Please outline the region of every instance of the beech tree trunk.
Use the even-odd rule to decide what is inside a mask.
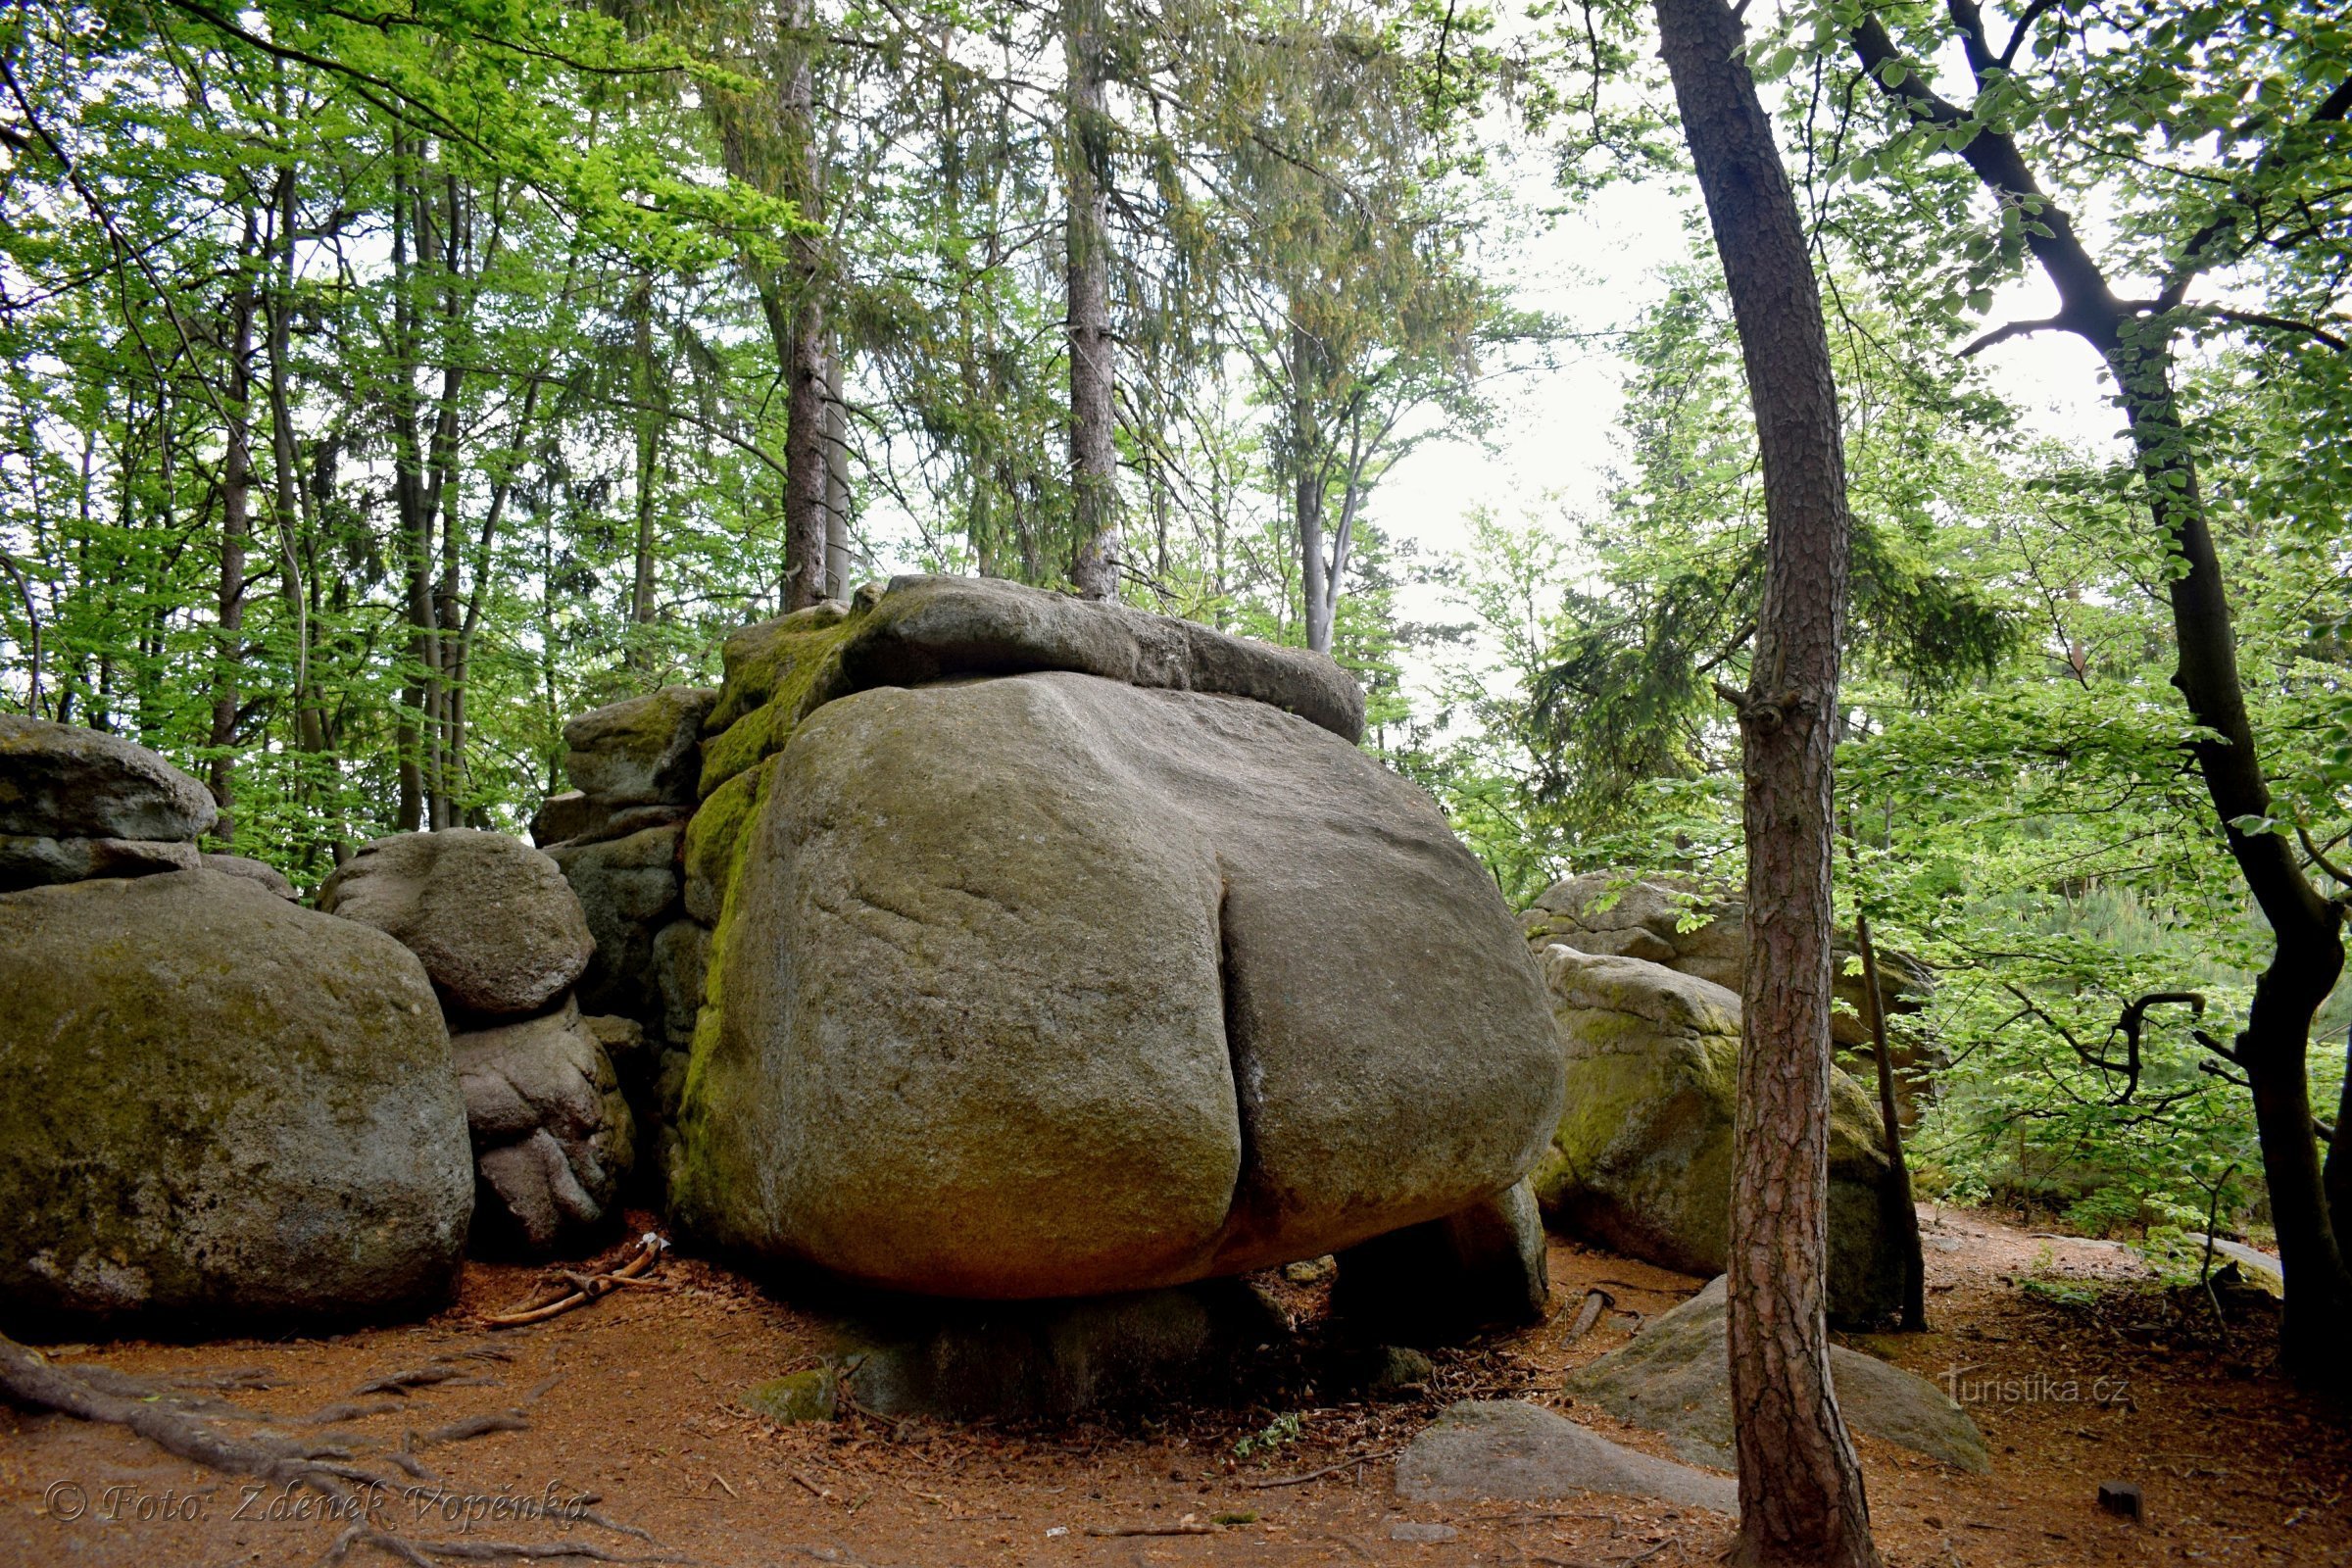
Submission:
[[[1102,0],[1064,0],[1064,42],[1067,75],[1065,149],[1068,209],[1066,223],[1066,306],[1070,389],[1070,439],[1075,548],[1070,580],[1084,598],[1108,601],[1118,597],[1120,542],[1116,515],[1115,356],[1108,320],[1107,212],[1108,122],[1105,92]]]
[[[221,517],[213,699],[208,743],[216,751],[209,764],[208,784],[219,808],[213,834],[224,849],[233,850],[235,842],[235,744],[241,706],[242,630],[254,473],[251,445],[251,377],[257,287],[254,270],[258,265],[258,214],[250,207],[245,211],[236,291],[230,302],[231,328],[226,377],[226,431],[220,489]]]
[[[1743,756],[1748,940],[1736,1120],[1729,1273],[1729,1350],[1742,1524],[1732,1557],[1740,1563],[1849,1568],[1877,1563],[1862,1477],[1838,1408],[1829,1368],[1826,1318],[1832,985],[1833,755],[1851,532],[1836,391],[1820,301],[1800,218],[1765,112],[1745,65],[1741,24],[1724,0],[1654,0],[1663,50],[1732,296],[1758,433],[1767,513],[1767,572],[1747,692],[1739,698]]]
[[[2308,1074],[2311,1025],[2344,967],[2344,903],[2317,890],[2287,838],[2265,827],[2273,804],[2237,669],[2232,619],[2190,439],[2172,385],[2173,323],[2162,314],[2180,307],[2196,277],[2221,259],[2234,193],[2219,193],[2215,219],[2183,239],[2150,311],[2120,298],[2064,209],[2044,194],[2012,135],[1979,126],[1966,111],[1931,90],[1917,70],[1886,71],[1901,57],[1881,23],[1867,16],[1850,36],[1863,71],[1918,123],[1974,130],[1957,154],[1999,200],[2034,215],[2026,240],[2061,301],[2057,316],[1989,333],[1968,352],[2027,330],[2067,330],[2096,349],[2121,392],[2154,533],[2185,566],[2168,585],[2177,649],[2174,682],[2195,723],[2209,734],[2189,747],[2242,879],[2273,934],[2272,959],[2259,976],[2245,1025],[2232,1044],[2210,1047],[2241,1070],[2250,1088],[2285,1288],[2281,1331],[2282,1364],[2305,1381],[2352,1387],[2352,1345],[2340,1327],[2352,1313],[2352,1281],[2341,1229],[2352,1188],[2341,1118],[2352,1113],[2349,1085],[2326,1168],[2320,1156]],[[1946,0],[1981,88],[2000,74],[1982,37],[1983,22],[1971,0]],[[2352,106],[2352,92],[2340,89],[2319,104],[2305,123],[2340,121]]]

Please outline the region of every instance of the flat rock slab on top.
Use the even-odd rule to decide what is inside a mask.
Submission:
[[[652,693],[611,704],[569,720],[564,726],[566,771],[577,791],[609,807],[666,804],[691,806],[696,799],[701,763],[699,745],[702,728],[720,695],[712,688],[665,687]]]
[[[1432,1502],[1489,1498],[1535,1502],[1557,1500],[1581,1494],[1600,1494],[1649,1499],[1735,1515],[1739,1512],[1736,1481],[1621,1446],[1553,1412],[1523,1400],[1461,1401],[1447,1408],[1406,1447],[1396,1464],[1396,1491],[1405,1500]]]
[[[532,1013],[544,1007],[581,976],[597,947],[580,905],[556,861],[511,836],[462,828],[382,838],[364,847],[320,888],[318,909],[378,928],[416,954],[446,1003],[464,1012],[491,1015]]]
[[[121,737],[84,727],[0,713],[0,835],[69,839],[192,841],[215,825],[218,808],[206,787],[149,749]]]
[[[1209,692],[1249,698],[1290,711],[1353,743],[1361,738],[1365,699],[1355,680],[1326,656],[1232,636],[1182,618],[1054,594],[999,579],[939,576],[896,577],[843,649],[843,671],[853,686],[914,685],[959,675],[1059,670],[1095,675],[1133,686]]]
[[[1729,1467],[1735,1462],[1727,1347],[1727,1285],[1721,1276],[1691,1299],[1648,1322],[1629,1345],[1588,1365],[1569,1380],[1570,1392],[1620,1418],[1666,1435],[1678,1454],[1694,1463]],[[1989,1472],[1989,1456],[1975,1423],[1941,1391],[1913,1374],[1843,1347],[1831,1347],[1831,1369],[1839,1408],[1852,1428],[1978,1474]]]

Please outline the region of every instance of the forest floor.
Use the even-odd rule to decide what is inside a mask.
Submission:
[[[1712,1563],[1731,1540],[1728,1519],[1598,1495],[1550,1504],[1403,1504],[1393,1495],[1393,1453],[1447,1402],[1509,1396],[1564,1407],[1561,1373],[1611,1348],[1703,1283],[1555,1240],[1551,1322],[1439,1353],[1427,1392],[1394,1403],[1301,1404],[1281,1364],[1240,1368],[1232,1407],[1137,1410],[1100,1422],[1015,1428],[870,1418],[777,1428],[736,1402],[750,1384],[817,1363],[827,1326],[721,1267],[675,1258],[661,1290],[627,1291],[530,1329],[488,1332],[475,1317],[531,1294],[534,1268],[471,1265],[461,1302],[432,1321],[319,1339],[50,1347],[51,1356],[212,1394],[350,1446],[361,1463],[407,1446],[438,1484],[393,1475],[373,1523],[406,1542],[455,1549],[433,1560],[500,1560],[493,1544],[591,1547],[612,1560],[936,1568],[1004,1564],[1132,1568],[1234,1568],[1330,1562],[1596,1568]],[[2031,1234],[1983,1214],[1923,1206],[1933,1333],[1849,1340],[1948,1388],[1970,1407],[1995,1458],[1990,1477],[1968,1476],[1866,1437],[1860,1443],[1879,1542],[1890,1565],[2352,1562],[2352,1420],[2342,1408],[2296,1394],[2270,1369],[2277,1318],[2254,1292],[2223,1295],[2233,1321],[2217,1337],[2206,1297],[2168,1297],[2121,1246]],[[312,1494],[269,1491],[172,1459],[123,1429],[0,1409],[0,1564],[193,1568],[318,1563],[347,1531]],[[2102,1513],[2094,1494],[2105,1480],[2138,1482],[2147,1499],[2144,1524]],[[1327,1286],[1270,1277],[1284,1306],[1312,1330]],[[396,1395],[354,1396],[370,1381],[431,1364],[463,1373]],[[1665,1454],[1654,1436],[1571,1405],[1571,1414],[1628,1445]],[[1609,1292],[1615,1308],[1571,1345],[1571,1318],[1592,1287]],[[552,1499],[585,1518],[513,1518]],[[398,1560],[385,1547],[353,1542],[350,1560]],[[327,1424],[295,1424],[339,1403]]]

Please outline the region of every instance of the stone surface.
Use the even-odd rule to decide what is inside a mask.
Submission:
[[[1640,958],[1592,956],[1555,945],[1542,960],[1567,1060],[1565,1108],[1548,1152],[1533,1173],[1534,1192],[1551,1222],[1585,1239],[1681,1272],[1708,1277],[1727,1267],[1733,1134],[1740,1015],[1739,997],[1719,985]],[[1901,1244],[1884,1222],[1890,1172],[1877,1104],[1848,1074],[1834,1070],[1832,1087],[1830,1310],[1842,1322],[1871,1323],[1900,1308]]]
[[[589,1242],[606,1218],[634,1158],[634,1121],[596,1031],[569,1003],[541,1018],[455,1036],[450,1044],[480,1178],[476,1224],[478,1239],[545,1251]]]
[[[741,1397],[742,1404],[756,1415],[780,1425],[835,1420],[838,1412],[838,1375],[830,1366],[794,1373],[763,1381],[749,1388]]]
[[[536,1013],[562,995],[585,970],[597,948],[578,901],[554,859],[510,836],[465,828],[380,839],[363,847],[318,890],[318,909],[385,931],[417,955],[448,1004],[464,1012],[497,1015]]]
[[[549,851],[577,898],[596,945],[595,955],[576,984],[581,1004],[593,1012],[619,1014],[659,1025],[664,1011],[654,956],[654,936],[679,913],[682,881],[679,860],[683,825],[650,827],[622,838],[560,845]]]
[[[1388,1538],[1394,1542],[1411,1544],[1444,1544],[1457,1539],[1458,1531],[1454,1526],[1434,1522],[1397,1521],[1391,1524]]]
[[[1332,1307],[1354,1324],[1411,1339],[1446,1341],[1482,1327],[1542,1322],[1549,1305],[1545,1232],[1532,1188],[1525,1181],[1443,1218],[1376,1238],[1340,1254]]]
[[[997,579],[910,576],[897,578],[879,595],[860,593],[853,607],[825,603],[735,632],[723,648],[725,679],[707,725],[701,792],[706,798],[727,780],[784,749],[799,724],[824,705],[867,688],[923,685],[950,679],[1054,670],[1083,673],[1138,687],[1202,691],[1249,698],[1293,712],[1352,742],[1361,737],[1364,697],[1352,677],[1327,657],[1236,638],[1173,617],[1080,600]]]
[[[545,850],[559,844],[587,836],[599,813],[586,795],[577,789],[549,795],[531,818],[529,829],[533,846]]]
[[[1277,1309],[1242,1281],[1221,1280],[1176,1288],[1093,1298],[951,1306],[900,1303],[897,1321],[865,1325],[851,1334],[858,1343],[838,1358],[849,1373],[849,1391],[860,1405],[891,1417],[926,1415],[949,1419],[1063,1420],[1112,1405],[1144,1406],[1229,1380],[1234,1357],[1287,1332]]]
[[[719,697],[716,689],[666,687],[653,693],[605,706],[570,720],[564,727],[566,772],[575,788],[592,800],[608,807],[639,805],[692,805],[697,798],[701,766],[700,744],[703,725]]]
[[[1747,955],[1743,900],[1734,891],[1669,875],[1637,880],[1625,872],[1596,871],[1566,879],[1545,890],[1522,916],[1523,927],[1536,953],[1556,944],[1598,956],[1630,956],[1656,962],[1740,993]],[[1838,969],[1834,991],[1842,1004],[1833,1015],[1833,1036],[1838,1045],[1852,1049],[1868,1042],[1864,990],[1858,956],[1848,935],[1841,935],[1833,948]],[[1883,1003],[1889,1017],[1921,1011],[1934,988],[1934,971],[1907,955],[1882,948],[1878,955]],[[1895,1060],[1898,1068],[1912,1064],[1897,1039]]]
[[[655,990],[661,1002],[660,1027],[664,1039],[681,1044],[690,1042],[705,996],[710,933],[704,925],[688,918],[669,922],[655,934],[652,945],[652,968]]]
[[[205,859],[192,843],[157,840],[57,838],[0,835],[0,892],[106,877],[124,878],[199,868]]]
[[[1623,1447],[1553,1412],[1523,1400],[1456,1402],[1412,1441],[1396,1462],[1396,1494],[1412,1501],[1455,1501],[1491,1498],[1532,1502],[1552,1501],[1583,1494],[1614,1494],[1738,1514],[1738,1484],[1731,1479]]]
[[[255,858],[223,854],[206,854],[201,857],[202,868],[248,881],[283,899],[294,900],[298,898],[297,891],[288,879],[273,866]]]
[[[13,1321],[146,1319],[179,1331],[220,1320],[245,1333],[264,1323],[348,1319],[433,1308],[456,1287],[474,1188],[465,1116],[440,1010],[417,958],[379,931],[304,909],[244,880],[197,870],[0,895],[0,1312]]]
[[[208,789],[154,752],[122,737],[82,727],[11,714],[0,714],[0,835],[54,838],[192,841],[215,825],[218,810]]]
[[[1690,1300],[1646,1323],[1632,1342],[1570,1376],[1569,1392],[1620,1418],[1665,1435],[1679,1455],[1694,1463],[1730,1468],[1735,1465],[1727,1344],[1727,1283],[1720,1277]],[[1851,1427],[1977,1474],[1989,1472],[1989,1457],[1981,1434],[1966,1413],[1935,1385],[1889,1364],[1840,1346],[1831,1347],[1831,1374],[1840,1411]]]
[[[1450,1213],[1521,1176],[1557,1119],[1561,1055],[1537,976],[1493,883],[1424,795],[1333,735],[1263,704],[1055,673],[856,694],[815,710],[783,754],[736,858],[685,1093],[671,1195],[681,1220],[710,1240],[901,1290],[1003,1298],[1131,1290],[1269,1266]]]

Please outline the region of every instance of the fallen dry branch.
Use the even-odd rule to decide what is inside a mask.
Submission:
[[[1164,1537],[1213,1535],[1218,1533],[1216,1526],[1199,1523],[1176,1523],[1163,1525],[1087,1527],[1084,1533],[1093,1538]]]
[[[1245,1480],[1239,1483],[1243,1488],[1257,1490],[1280,1488],[1306,1484],[1356,1466],[1394,1457],[1397,1449],[1386,1449],[1346,1458],[1311,1472],[1297,1475],[1260,1479]]]
[[[499,1329],[524,1326],[548,1320],[588,1304],[614,1291],[656,1283],[645,1278],[658,1264],[669,1244],[656,1233],[648,1232],[640,1239],[636,1252],[616,1268],[601,1274],[583,1275],[571,1271],[554,1270],[553,1298],[545,1289],[535,1298],[480,1319],[485,1327]]]
[[[1565,1343],[1573,1345],[1592,1328],[1605,1308],[1614,1304],[1614,1298],[1605,1290],[1593,1289],[1588,1292],[1582,1306],[1567,1335]]]

